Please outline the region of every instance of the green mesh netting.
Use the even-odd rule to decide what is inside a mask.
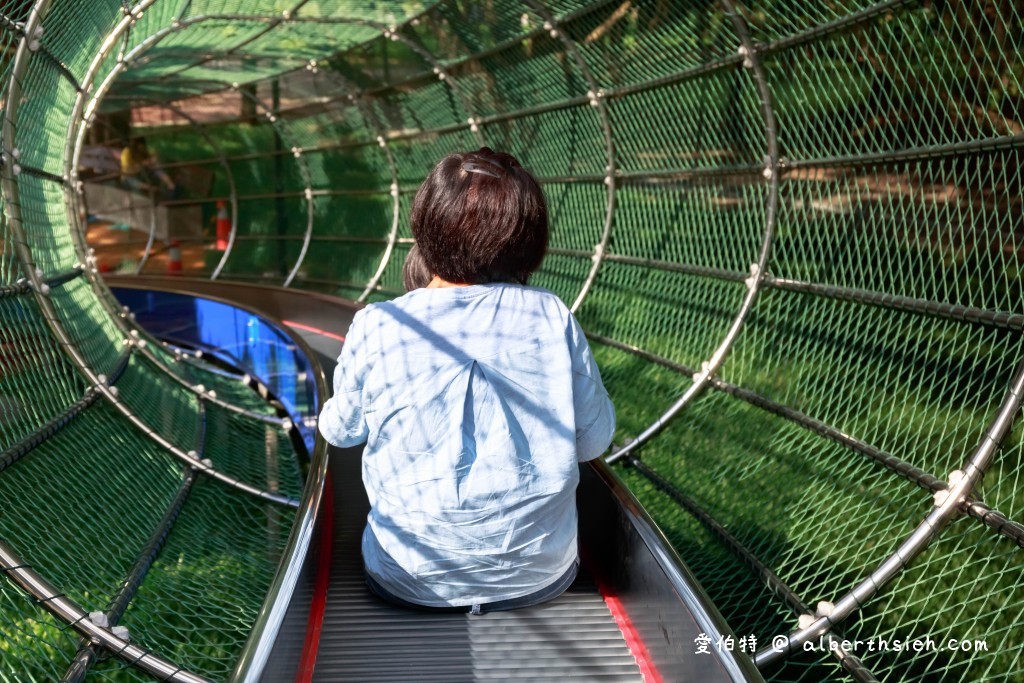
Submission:
[[[934,510],[933,496],[989,442],[986,432],[1000,413],[1019,414],[1019,397],[1003,398],[1021,374],[1024,153],[1024,7],[1008,0],[813,0],[646,0],[377,2],[370,0],[45,0],[0,2],[4,112],[0,280],[0,539],[88,611],[105,609],[181,484],[182,465],[165,446],[206,456],[217,470],[264,491],[298,497],[302,479],[286,435],[270,423],[210,402],[187,387],[201,382],[228,403],[265,416],[269,408],[240,384],[182,363],[157,345],[125,347],[126,323],[90,268],[158,274],[179,265],[186,275],[292,286],[373,302],[399,294],[412,194],[442,155],[486,145],[511,151],[544,183],[552,218],[551,250],[535,281],[576,306],[617,407],[620,472],[655,517],[736,632],[767,646],[773,636],[798,631],[798,616],[859,587]],[[1020,427],[1006,435],[942,534],[834,628],[857,661],[803,648],[763,667],[769,681],[1024,681],[1024,526]],[[195,482],[165,547],[121,619],[141,645],[203,676],[228,677],[254,619],[288,532],[289,511],[204,477]],[[78,637],[10,582],[0,584],[0,681],[59,679],[79,646]],[[143,136],[178,189],[130,195],[117,183],[117,153],[129,139]],[[88,680],[145,680],[132,666],[103,654]],[[89,392],[97,376],[116,387],[123,411]],[[217,201],[228,207],[231,240],[217,244]],[[927,638],[935,650],[894,649],[891,642]]]

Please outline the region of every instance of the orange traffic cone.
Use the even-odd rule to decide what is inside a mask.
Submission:
[[[225,202],[220,199],[217,203],[216,236],[217,234],[216,249],[222,251],[227,249],[231,230],[231,222]]]
[[[168,266],[167,271],[169,275],[180,275],[182,272],[182,264],[180,246],[179,241],[175,240],[170,243],[168,251]]]

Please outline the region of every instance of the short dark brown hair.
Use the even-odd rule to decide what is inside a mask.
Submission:
[[[432,280],[433,274],[423,258],[418,246],[419,245],[413,244],[406,256],[402,269],[403,284],[407,292],[416,289],[426,287]]]
[[[526,283],[529,277],[541,264],[547,247],[548,229],[546,201],[540,186],[512,155],[484,147],[476,152],[449,154],[434,167],[417,192],[411,215],[411,228],[424,259],[432,272],[449,282],[471,284],[500,281]]]

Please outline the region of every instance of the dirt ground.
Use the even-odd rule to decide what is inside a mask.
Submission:
[[[106,221],[90,222],[87,231],[87,242],[95,251],[98,269],[102,272],[121,272],[134,273],[144,254],[148,234]],[[180,241],[178,247],[180,254],[180,271],[172,268],[170,245],[155,238],[142,272],[153,274],[198,274],[207,271],[207,260],[216,254],[212,244],[195,241]],[[215,253],[208,256],[207,251]]]

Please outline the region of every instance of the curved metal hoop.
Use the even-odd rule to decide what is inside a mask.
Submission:
[[[358,302],[364,302],[371,293],[376,290],[393,254],[398,237],[398,229],[400,222],[400,197],[401,189],[398,177],[397,163],[389,146],[389,136],[376,118],[364,112],[364,120],[373,120],[378,142],[385,150],[392,175],[391,193],[394,198],[393,223],[387,239],[387,244],[379,266],[357,299]],[[427,63],[431,64],[434,74],[445,83],[469,115],[469,124],[471,129],[481,146],[485,145],[483,134],[474,122],[476,118],[470,106],[469,101],[460,88],[456,86],[433,54],[395,28],[384,29],[384,38],[400,41],[422,57]],[[356,95],[355,100],[360,108],[366,107],[361,97]]]
[[[227,245],[221,258],[211,275],[209,279],[216,279],[226,263],[237,234],[238,218],[238,195],[233,172],[224,152],[217,141],[206,131],[205,126],[201,124],[179,107],[168,103],[156,103],[157,105],[165,108],[186,119],[199,133],[210,146],[218,155],[218,159],[224,170],[229,190],[230,214],[230,231]],[[145,260],[145,256],[136,272],[140,273]],[[147,254],[151,243],[152,239],[147,245]]]
[[[605,217],[598,244],[594,248],[591,267],[579,292],[570,307],[573,314],[577,311],[592,288],[604,259],[611,237],[614,220],[617,182],[614,135],[604,90],[599,85],[575,44],[560,26],[558,21],[544,4],[538,0],[524,0],[522,1],[544,19],[546,28],[563,43],[566,51],[576,63],[579,70],[589,87],[588,98],[590,105],[596,109],[600,119],[605,144],[606,162],[604,182],[607,189]]]
[[[982,436],[980,444],[966,461],[956,477],[951,475],[949,484],[936,499],[935,507],[886,559],[850,591],[834,602],[834,607],[827,615],[818,614],[812,623],[789,634],[784,643],[760,649],[755,656],[757,668],[766,668],[799,651],[804,643],[827,634],[834,626],[845,621],[878,594],[882,588],[904,571],[912,560],[923,552],[941,533],[947,524],[958,514],[989,467],[1019,413],[1024,397],[1024,361],[1020,361],[995,418]]]
[[[731,0],[721,0],[732,21],[745,58],[743,66],[752,70],[760,99],[765,131],[767,152],[764,175],[768,183],[768,195],[765,208],[765,222],[758,260],[751,267],[751,276],[746,280],[747,290],[737,315],[719,345],[693,378],[693,383],[668,410],[643,432],[626,445],[606,457],[607,462],[612,463],[628,455],[657,435],[697,396],[722,365],[740,331],[761,289],[771,251],[777,217],[779,188],[779,160],[777,126],[773,109],[770,88],[744,20]]]
[[[211,683],[208,679],[184,670],[180,667],[116,635],[109,629],[94,624],[85,610],[63,594],[52,584],[36,571],[9,546],[0,540],[0,568],[40,605],[58,619],[90,641],[95,642],[125,661],[163,680],[178,683]]]

